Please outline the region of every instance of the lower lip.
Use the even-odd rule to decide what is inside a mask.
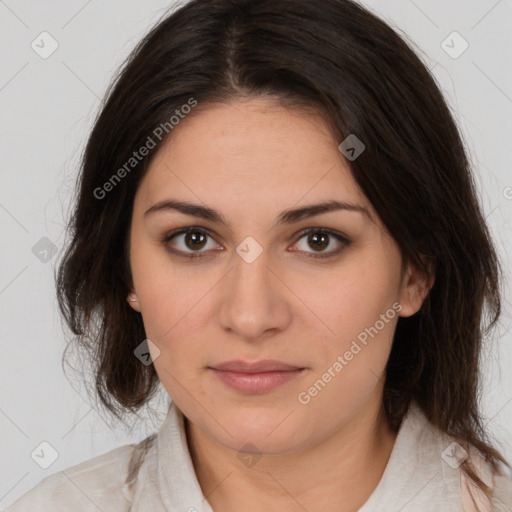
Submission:
[[[245,373],[212,369],[224,384],[238,391],[248,393],[261,393],[269,391],[293,379],[302,373],[305,369],[300,369],[289,371],[273,371],[257,373]]]

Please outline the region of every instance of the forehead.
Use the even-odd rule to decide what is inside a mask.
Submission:
[[[201,201],[226,213],[252,210],[254,215],[272,214],[295,205],[306,204],[328,200],[337,200],[361,204],[371,210],[371,206],[355,181],[348,165],[338,148],[339,144],[320,115],[282,107],[274,101],[265,99],[251,99],[201,108],[192,116],[181,121],[156,155],[139,187],[139,200],[147,206],[170,197]]]

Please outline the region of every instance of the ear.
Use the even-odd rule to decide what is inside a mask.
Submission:
[[[408,317],[419,311],[425,299],[433,286],[435,279],[435,275],[432,264],[429,260],[428,265],[429,272],[428,275],[411,263],[408,264],[401,283],[399,301],[402,306],[399,316]]]
[[[134,292],[132,292],[128,295],[127,300],[129,304],[135,311],[140,312],[142,312],[141,311],[137,296]]]

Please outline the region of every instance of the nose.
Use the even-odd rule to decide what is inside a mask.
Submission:
[[[272,268],[267,254],[264,250],[254,261],[246,260],[237,253],[233,253],[233,263],[231,269],[223,281],[223,288],[220,300],[218,318],[222,328],[248,341],[257,341],[282,331],[288,326],[291,320],[291,293],[279,277],[277,271]]]

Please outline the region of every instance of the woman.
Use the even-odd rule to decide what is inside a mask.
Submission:
[[[432,76],[411,49],[390,27],[352,0],[264,0],[193,0],[159,23],[136,47],[109,93],[87,143],[71,229],[73,235],[58,271],[58,303],[78,343],[90,350],[97,377],[96,386],[100,401],[118,417],[143,407],[161,383],[173,401],[160,431],[137,445],[127,445],[46,478],[7,510],[203,511],[330,510],[344,512],[512,510],[512,482],[506,460],[488,441],[479,412],[477,397],[484,306],[490,310],[494,326],[500,311],[499,264],[477,199],[465,150],[447,105]]]

